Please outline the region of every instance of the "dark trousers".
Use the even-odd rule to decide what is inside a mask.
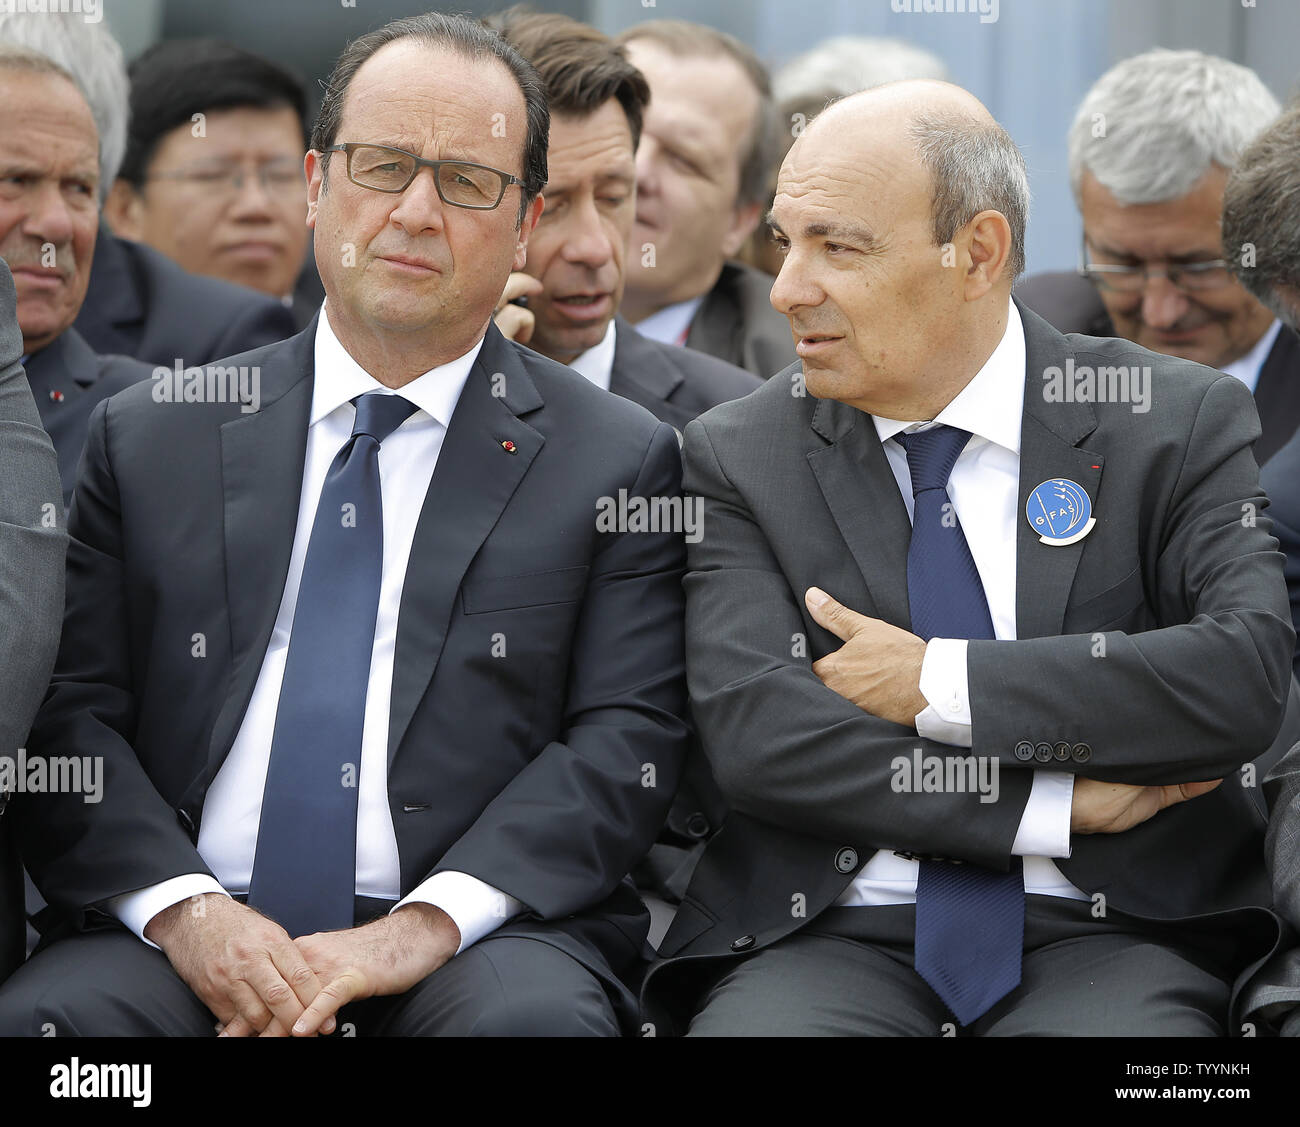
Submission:
[[[1101,919],[1091,916],[1091,903],[1037,895],[1027,897],[1021,985],[965,1030],[913,968],[914,905],[830,908],[798,932],[742,960],[729,962],[706,986],[687,1034],[691,1036],[1061,1036],[1223,1036],[1228,1015],[1234,942],[1230,936],[1157,929],[1113,911]]]
[[[618,1036],[620,1027],[602,982],[570,955],[538,939],[490,934],[401,995],[366,999],[343,1007],[338,1016],[339,1035],[355,1036]],[[118,925],[61,937],[41,948],[0,988],[0,1036],[214,1036],[217,1019],[173,970],[166,956]],[[358,924],[387,912],[391,902],[358,900]]]

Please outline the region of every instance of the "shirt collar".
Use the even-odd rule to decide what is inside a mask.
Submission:
[[[1014,301],[1009,301],[1009,313],[1003,337],[984,365],[962,390],[935,418],[932,422],[959,428],[1019,455],[1020,438],[1026,380],[1026,347],[1022,321]],[[902,421],[872,416],[882,443],[902,431],[926,425],[930,420]]]
[[[595,385],[609,391],[616,346],[615,321],[612,317],[601,341],[575,358],[568,366],[582,375]]]
[[[703,302],[704,294],[698,297],[670,305],[647,317],[635,326],[641,334],[659,342],[676,345],[685,337],[696,314]]]
[[[1277,339],[1282,326],[1280,320],[1275,318],[1269,328],[1246,354],[1234,362],[1225,365],[1220,369],[1226,374],[1233,375],[1247,385],[1253,392],[1257,385],[1260,372]]]
[[[330,324],[326,302],[321,308],[314,345],[315,379],[309,425],[313,425],[343,404],[369,392],[392,392],[362,368],[347,351],[335,335]],[[436,367],[404,385],[396,392],[447,427],[474,363],[482,347],[483,337],[468,352],[446,364]]]

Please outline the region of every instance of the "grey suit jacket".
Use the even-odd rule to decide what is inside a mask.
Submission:
[[[687,423],[718,404],[745,396],[761,386],[761,380],[736,366],[693,350],[660,343],[642,335],[620,316],[616,318],[616,345],[609,390],[646,408],[662,422],[667,422],[680,431]]]
[[[766,379],[797,360],[788,320],[772,307],[769,297],[774,280],[770,275],[740,262],[727,262],[718,280],[705,297],[691,324],[685,347],[706,353],[743,368],[762,379]]]
[[[910,629],[907,586],[908,514],[869,415],[836,401],[792,397],[784,377],[686,427],[685,488],[704,500],[704,535],[688,548],[687,600],[688,680],[694,717],[731,814],[707,846],[649,978],[645,998],[651,1020],[670,1030],[690,996],[691,968],[777,943],[833,903],[877,848],[967,861],[1005,872],[1035,770],[1058,770],[1124,783],[1157,785],[1224,777],[1221,787],[1120,834],[1078,835],[1060,868],[1071,883],[1129,916],[1166,922],[1206,916],[1238,937],[1241,979],[1276,948],[1280,935],[1263,862],[1264,800],[1243,764],[1254,760],[1259,779],[1300,735],[1300,708],[1286,716],[1293,638],[1281,568],[1250,448],[1260,429],[1248,390],[1232,377],[1117,340],[1062,335],[1024,308],[1026,375],[1017,515],[1016,641],[971,641],[968,662],[974,754],[998,761],[1001,797],[986,805],[975,793],[896,794],[891,786],[894,756],[954,754],[953,748],[868,714],[825,687],[810,666],[842,644],[807,615],[802,593],[816,584],[859,612]],[[1071,359],[1077,364],[1150,367],[1150,413],[1133,413],[1130,403],[1048,402],[1042,373]],[[1074,480],[1092,497],[1097,523],[1089,536],[1065,547],[1044,544],[1023,515],[1031,490],[1055,476]]]
[[[54,448],[40,421],[21,365],[22,341],[16,318],[16,295],[9,268],[0,260],[0,756],[11,757],[25,744],[31,724],[47,687],[57,651],[64,600],[64,560],[68,542],[63,520],[62,497]],[[25,941],[23,889],[17,855],[10,841],[11,821],[4,813],[14,798],[0,793],[0,982],[22,961]]]

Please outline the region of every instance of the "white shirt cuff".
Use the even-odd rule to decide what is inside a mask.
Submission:
[[[1074,776],[1067,772],[1033,771],[1032,786],[1011,851],[1012,855],[1066,858],[1071,856],[1070,830]]]
[[[205,874],[188,874],[165,880],[150,886],[110,898],[105,903],[106,910],[149,946],[159,949],[157,945],[144,936],[144,930],[155,915],[181,901],[210,893],[229,894],[214,878]]]
[[[519,900],[468,874],[445,869],[425,879],[409,895],[398,902],[392,911],[414,902],[427,903],[444,911],[458,927],[461,938],[457,955],[502,925],[510,918],[524,911],[526,906]]]
[[[967,659],[967,640],[934,638],[927,643],[919,682],[920,691],[929,704],[914,720],[918,735],[933,741],[966,748],[972,747],[971,718],[968,688]]]

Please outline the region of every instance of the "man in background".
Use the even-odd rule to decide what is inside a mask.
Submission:
[[[652,93],[637,154],[637,197],[623,314],[645,337],[710,353],[765,379],[796,359],[788,326],[770,305],[771,277],[733,260],[761,218],[767,195],[767,177],[779,133],[766,70],[750,50],[733,37],[705,26],[677,21],[653,21],[629,28],[615,40],[627,49],[629,61],[647,78]]]
[[[199,365],[289,336],[294,330],[293,317],[281,302],[246,288],[189,273],[163,254],[141,244],[117,237],[102,222],[95,244],[89,287],[74,326],[92,350],[102,354],[122,354],[156,365],[172,366],[179,357],[184,365]],[[99,205],[114,182],[126,148],[129,113],[129,83],[120,47],[103,22],[88,23],[77,14],[50,12],[0,12],[0,40],[29,48],[55,62],[72,76],[91,107],[101,140],[99,155]]]
[[[105,217],[117,235],[154,247],[188,271],[253,288],[284,302],[291,299],[307,253],[306,196],[301,164],[307,137],[306,94],[302,84],[291,72],[260,56],[214,39],[169,40],[151,47],[131,65],[131,127],[125,157],[105,204]]]
[[[28,382],[38,410],[57,452],[65,498],[70,502],[91,411],[103,398],[150,376],[150,367],[128,357],[97,355],[72,325],[86,296],[98,226],[98,138],[92,112],[71,75],[42,54],[0,40],[0,94],[8,110],[0,118],[0,254],[13,274]]]
[[[1300,426],[1300,339],[1233,277],[1232,262],[1241,250],[1225,243],[1220,232],[1224,184],[1247,144],[1276,118],[1279,104],[1252,70],[1200,52],[1157,49],[1122,61],[1096,81],[1080,105],[1068,135],[1070,183],[1083,220],[1080,276],[1052,273],[1027,280],[1016,295],[1061,331],[1123,337],[1151,350],[1205,364],[1237,377],[1252,391],[1263,429],[1254,454],[1262,466]]]

